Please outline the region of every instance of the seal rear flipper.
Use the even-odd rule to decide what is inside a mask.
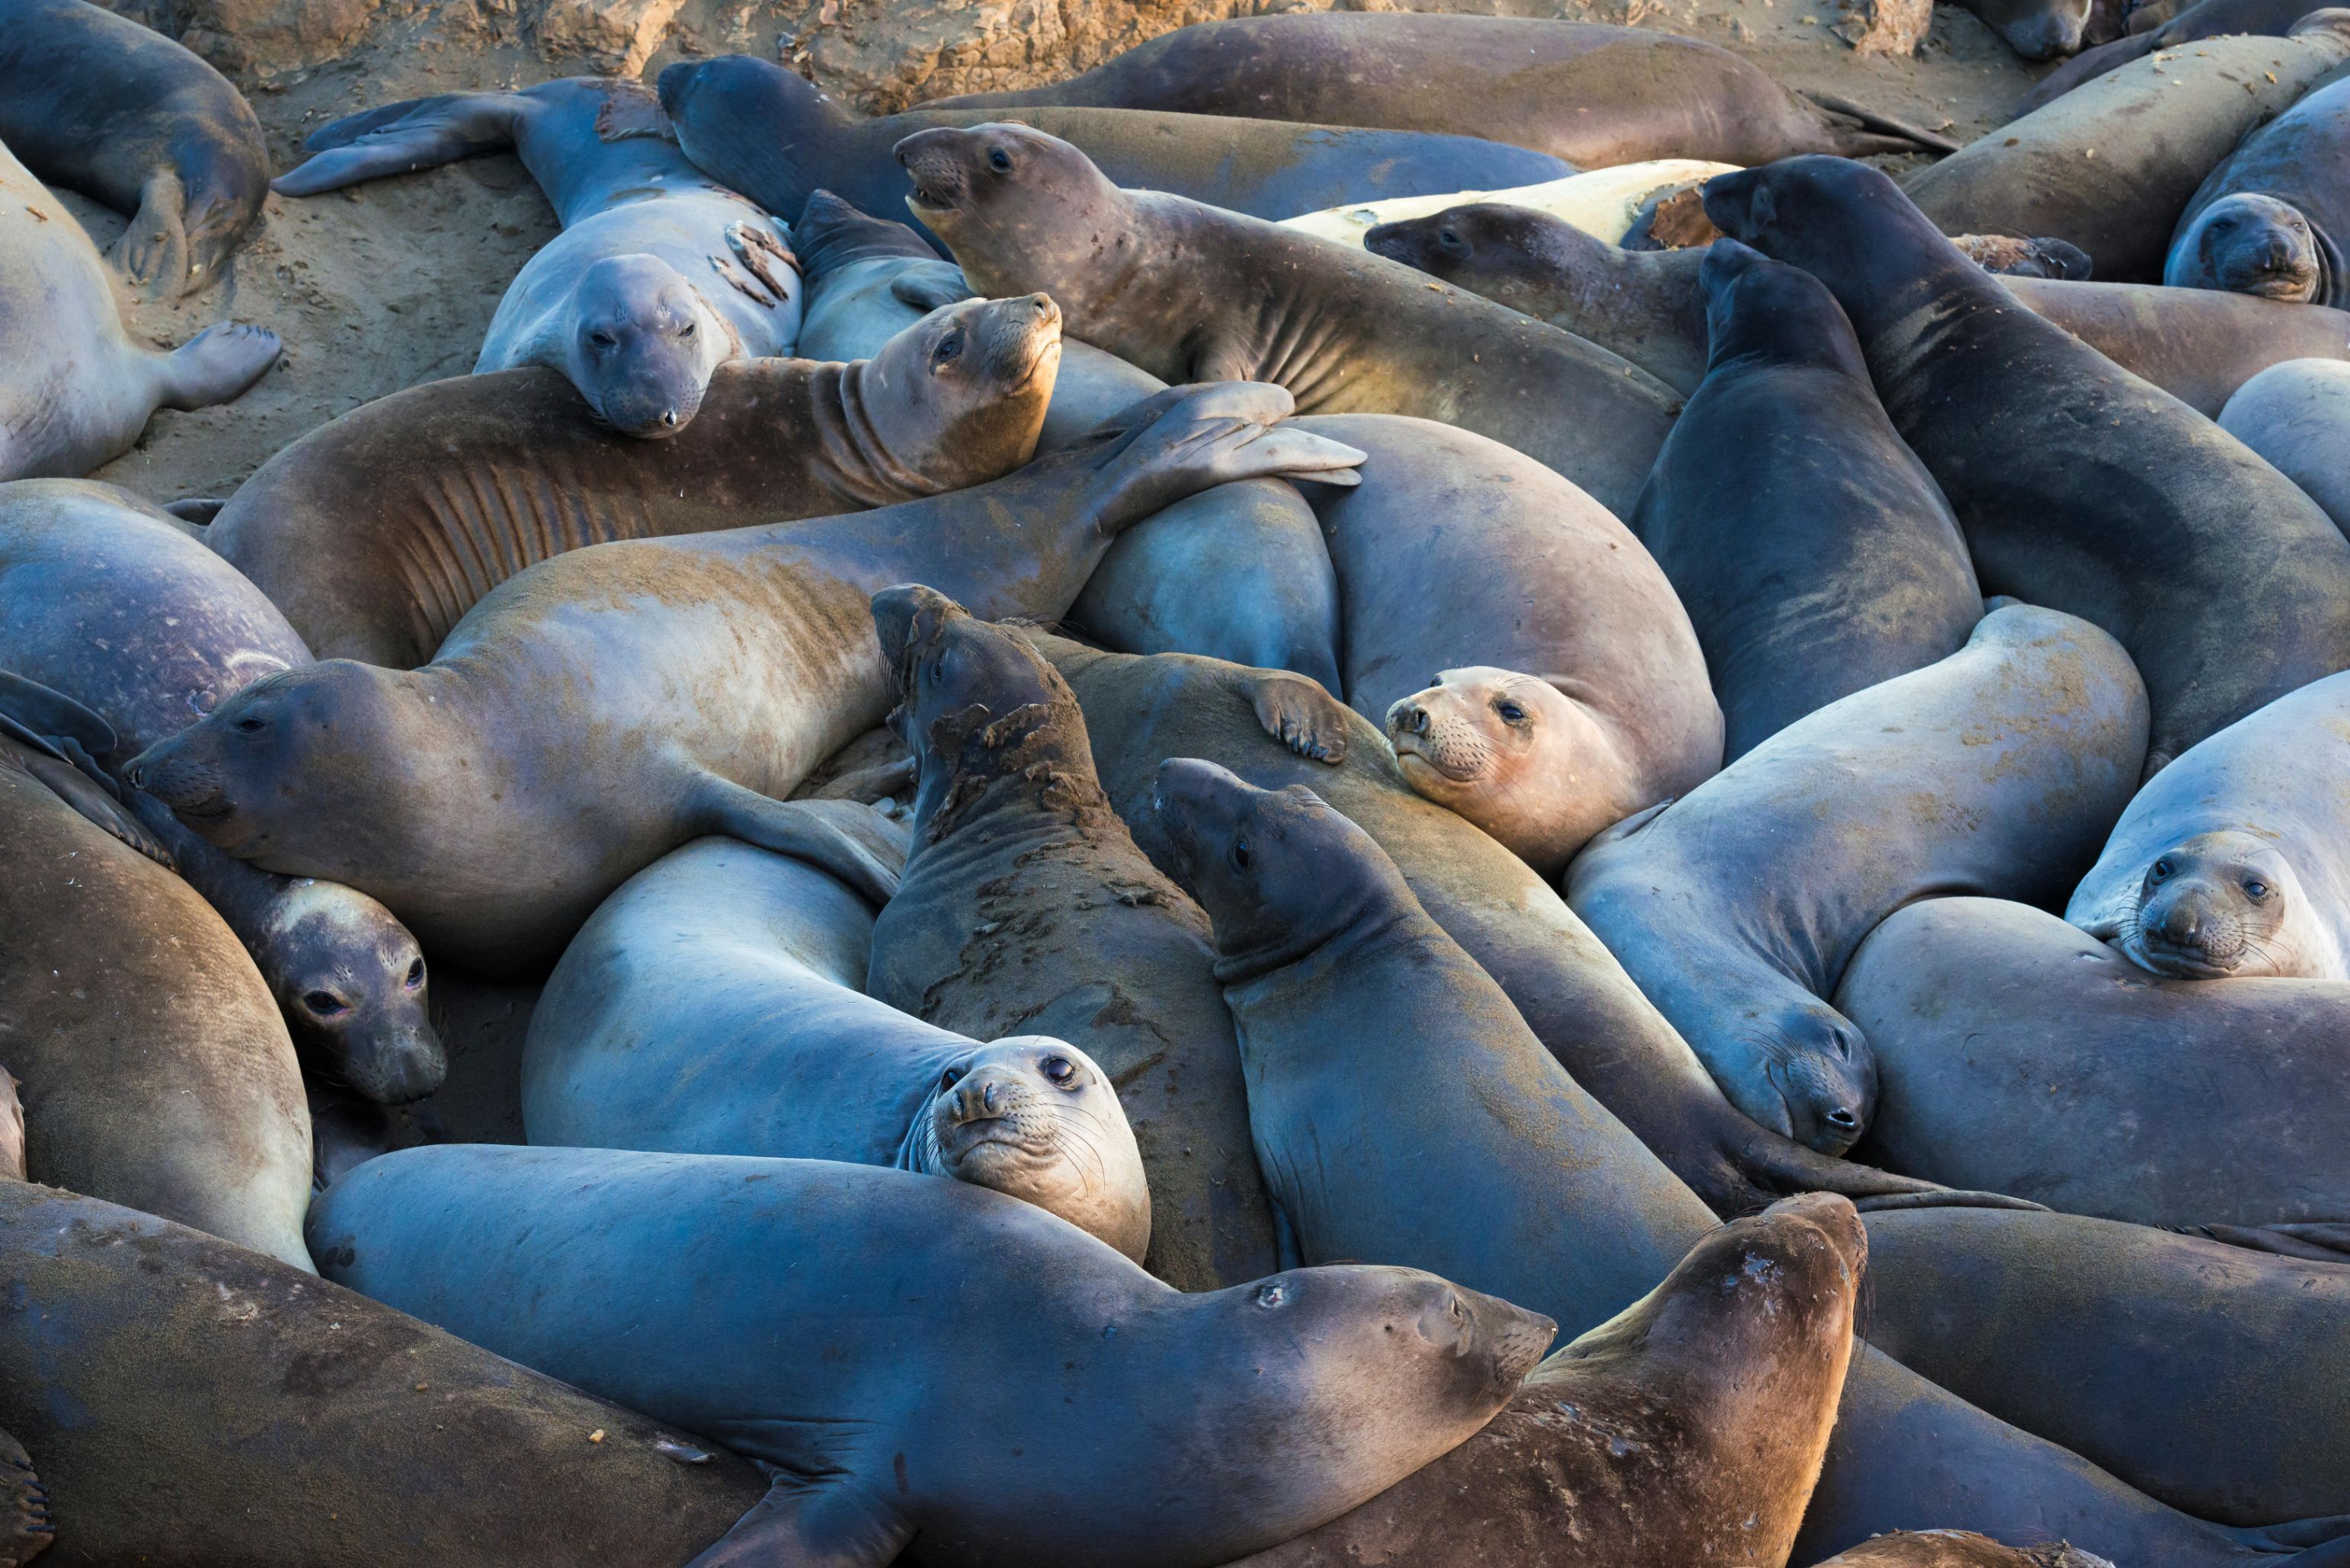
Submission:
[[[774,1479],[769,1492],[723,1537],[689,1563],[686,1568],[888,1568],[911,1540],[915,1530],[903,1517],[868,1495],[860,1484],[838,1473],[819,1480],[809,1480],[762,1465]]]
[[[2230,1529],[2224,1533],[2239,1543],[2257,1552],[2293,1554],[2277,1559],[2276,1568],[2350,1568],[2350,1514],[2313,1517],[2270,1525]]]
[[[687,813],[691,833],[726,835],[760,847],[797,858],[831,873],[877,908],[886,905],[898,889],[907,850],[905,829],[868,805],[840,800],[779,801],[713,774],[707,774],[695,785]]]
[[[16,1568],[33,1560],[54,1542],[56,1531],[48,1497],[24,1448],[10,1434],[0,1430],[0,1487],[6,1489],[0,1495],[0,1568]]]
[[[1737,1179],[1747,1188],[1743,1204],[1723,1200],[1733,1196],[1711,1184],[1700,1193],[1725,1217],[1735,1217],[1734,1210],[1762,1207],[1778,1198],[1814,1191],[1833,1192],[1849,1199],[1862,1213],[1927,1208],[1982,1208],[2045,1212],[2043,1204],[1989,1192],[1950,1189],[1823,1153],[1752,1123],[1754,1136],[1727,1154]]]
[[[1254,715],[1267,734],[1283,742],[1293,753],[1336,767],[1347,756],[1347,723],[1356,716],[1317,682],[1301,675],[1284,671],[1263,671],[1246,685]]]
[[[413,171],[511,147],[515,143],[515,118],[525,101],[516,94],[489,93],[441,95],[388,106],[336,120],[313,134],[305,144],[313,156],[272,182],[272,190],[284,196],[307,196],[390,175]]]
[[[209,327],[161,358],[159,400],[166,408],[187,411],[233,401],[252,387],[276,363],[283,346],[278,335],[268,328],[240,323],[220,323]]]
[[[1949,138],[1877,113],[1839,96],[1807,90],[1794,95],[1830,113],[1854,121],[1864,131],[1876,133],[1874,139],[1888,145],[1873,145],[1870,137],[1854,137],[1851,145],[1839,150],[1842,155],[1856,158],[1882,153],[1896,153],[1923,151],[1947,155],[1960,151],[1960,143]]]
[[[68,695],[11,670],[0,669],[0,717],[21,726],[20,738],[37,738],[53,747],[56,741],[68,738],[78,744],[88,758],[105,757],[116,749],[119,741],[109,723],[100,715]]]
[[[2350,1223],[2338,1222],[2296,1222],[2258,1227],[2224,1224],[2184,1226],[2180,1232],[2252,1251],[2308,1261],[2342,1264],[2350,1262]]]

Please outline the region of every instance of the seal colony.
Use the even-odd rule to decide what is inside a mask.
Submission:
[[[1657,27],[1376,10],[1237,17],[1157,33],[1086,73],[865,119],[831,94],[823,53],[664,58],[656,78],[453,74],[422,99],[276,82],[261,115],[188,48],[81,0],[0,0],[0,1563],[922,1568],[2336,1568],[2350,1550],[2350,317],[2336,247],[2346,14],[2250,1],[1977,0],[1983,41],[2059,67],[2013,123],[1965,144]],[[454,211],[468,161],[546,199],[553,237],[494,276],[433,381],[331,410],[216,499],[90,480],[159,409],[231,400],[278,358],[274,334],[224,325],[161,355],[125,324],[224,316],[255,229]],[[108,264],[46,180],[135,216]]]

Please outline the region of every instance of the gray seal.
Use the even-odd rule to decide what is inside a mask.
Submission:
[[[1567,899],[1706,1063],[1732,1101],[1761,1123],[1827,1152],[1843,1153],[1863,1134],[1877,1078],[1866,1039],[1826,1002],[1855,950],[1879,920],[1918,897],[1952,891],[2043,899],[2057,896],[2130,798],[2143,757],[2147,722],[2144,689],[2120,645],[2085,622],[2060,613],[2011,604],[1991,612],[1951,657],[1843,699],[1787,727],[1685,798],[1613,827],[1583,852],[1568,873]]]
[[[2244,382],[2216,416],[2220,426],[2276,468],[2350,534],[2350,365],[2324,358],[2278,362]],[[2300,306],[2302,312],[2324,308]]]
[[[2330,81],[2308,92],[2275,119],[2249,131],[2232,152],[2211,170],[2180,216],[2162,277],[2168,286],[2223,290],[2292,303],[2350,304],[2350,270],[2345,265],[2340,238],[2350,217],[2350,192],[2335,171],[2350,151],[2350,89]]]
[[[312,1232],[332,1277],[525,1365],[647,1413],[709,1431],[779,1471],[774,1491],[701,1563],[802,1561],[880,1568],[910,1547],[918,1562],[1118,1563],[1207,1568],[1323,1524],[1461,1443],[1509,1401],[1554,1334],[1551,1321],[1416,1271],[1367,1266],[1302,1270],[1209,1294],[1182,1294],[1051,1214],[974,1186],[854,1164],[480,1146],[409,1149],[366,1163],[320,1199]],[[968,1423],[974,1377],[984,1385],[988,1422]]]
[[[563,233],[532,256],[509,287],[487,332],[475,374],[538,364],[561,372],[608,427],[639,438],[671,437],[695,417],[715,367],[734,358],[793,355],[800,328],[802,291],[786,228],[747,200],[703,177],[660,132],[660,107],[650,90],[633,81],[574,78],[516,92],[441,95],[344,117],[318,129],[305,144],[312,158],[273,182],[282,195],[307,196],[511,147],[553,204]]]

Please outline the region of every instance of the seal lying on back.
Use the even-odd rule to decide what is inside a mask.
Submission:
[[[2216,417],[2222,428],[2282,472],[2350,534],[2350,365],[2331,359],[2307,358],[2276,364],[2246,381]],[[2307,314],[2323,306],[2280,307]]]
[[[1074,146],[1026,127],[1006,124],[917,132],[898,148],[915,189],[907,204],[945,239],[976,288],[1043,287],[1064,307],[1070,333],[1170,381],[1266,379],[1293,389],[1301,413],[1400,412],[1458,425],[1514,448],[1575,483],[1619,516],[1628,510],[1679,403],[1669,388],[1607,350],[1481,299],[1430,285],[1408,269],[1178,197],[1118,189]]]
[[[1685,798],[1610,829],[1580,855],[1568,874],[1567,899],[1702,1058],[1734,1103],[1763,1125],[1832,1153],[1847,1149],[1866,1127],[1876,1080],[1866,1040],[1826,1002],[1852,953],[1880,919],[1920,896],[1968,891],[2030,899],[2057,895],[2128,800],[2143,758],[2147,722],[2145,691],[2120,647],[2092,626],[2064,614],[2011,604],[1984,618],[1957,654],[1839,701],[1789,726]]]
[[[2100,278],[2130,283],[2160,280],[2174,227],[2201,182],[2248,131],[2278,115],[2350,56],[2350,12],[2312,12],[2284,38],[2238,36],[2206,39],[2180,56],[2132,61],[1988,135],[1903,182],[1919,209],[1946,233],[2007,233],[2059,237],[2088,253]]]
[[[314,156],[273,183],[280,193],[303,197],[511,146],[553,204],[564,232],[527,261],[501,302],[474,369],[476,374],[536,364],[562,372],[604,422],[629,436],[670,437],[693,419],[715,367],[731,359],[794,354],[800,323],[800,283],[788,246],[789,232],[747,201],[705,179],[660,131],[660,108],[650,90],[630,80],[578,78],[548,82],[521,92],[441,95],[339,119],[315,131],[304,145]]]
[[[817,867],[727,839],[706,839],[664,857],[608,898],[564,953],[533,1012],[522,1064],[522,1114],[534,1144],[847,1160],[953,1177],[1035,1202],[1139,1261],[1151,1233],[1151,1196],[1118,1094],[1095,1061],[1062,1040],[1016,1036],[983,1044],[919,1022],[862,994],[874,913],[857,893]]]
[[[56,690],[97,712],[112,730],[116,746],[93,760],[115,771],[146,747],[176,733],[254,680],[310,661],[308,650],[261,593],[165,514],[124,490],[77,481],[28,481],[0,486],[0,667]],[[411,1101],[439,1087],[447,1063],[432,1026],[423,957],[413,937],[376,900],[348,887],[259,872],[209,845],[145,796],[140,817],[170,850],[175,868],[215,908],[253,956],[312,1073],[380,1102]]]
[[[700,1563],[793,1562],[879,1568],[892,1562],[1208,1568],[1322,1524],[1461,1444],[1508,1402],[1553,1336],[1551,1321],[1415,1271],[1368,1266],[1301,1270],[1211,1294],[1180,1293],[1050,1214],[969,1185],[852,1164],[480,1146],[409,1149],[366,1163],[319,1200],[313,1231],[340,1281],[517,1361],[663,1418],[707,1431],[780,1471],[770,1496]],[[964,1419],[977,1397],[989,1413],[982,1435]]]
[[[2047,1546],[2009,1547],[1979,1533],[1962,1531],[1935,1530],[1914,1532],[1897,1531],[1876,1536],[1821,1564],[1818,1568],[2116,1568],[2112,1563],[2062,1542]]]
[[[875,923],[864,989],[880,1001],[964,1034],[1039,1032],[1073,1042],[1106,1070],[1130,1112],[1151,1194],[1150,1272],[1183,1290],[1211,1290],[1261,1277],[1279,1265],[1274,1224],[1250,1143],[1246,1094],[1231,1019],[1215,983],[1206,917],[1143,856],[1099,788],[1084,718],[1066,684],[1018,632],[977,621],[934,589],[905,585],[875,596],[871,613],[900,703],[891,721],[919,765],[912,820],[913,846],[900,888]]]
[[[588,545],[827,516],[953,491],[1006,474],[1031,456],[1059,363],[1060,315],[1051,301],[1035,297],[944,306],[918,320],[863,362],[735,361],[716,370],[701,418],[676,440],[617,443],[555,373],[532,369],[428,384],[361,407],[292,444],[242,485],[206,532],[208,542],[274,600],[318,656],[408,669],[429,661],[454,626],[492,589],[533,564]]]
[[[65,208],[0,143],[0,481],[26,477],[79,477],[130,449],[158,407],[188,410],[230,401],[250,388],[276,360],[280,345],[276,334],[255,327],[224,324],[207,328],[175,351],[156,352],[133,345],[123,331],[106,267],[84,231]],[[140,34],[146,30],[71,0],[73,5]],[[17,39],[0,27],[0,60]]]
[[[2191,410],[2123,371],[2053,324],[2014,308],[2005,289],[1965,260],[1883,173],[1851,162],[1809,158],[1715,180],[1706,189],[1706,212],[1725,233],[1822,279],[1852,321],[1886,411],[1953,504],[1984,589],[2085,616],[2122,640],[2143,675],[2153,710],[2147,772],[2282,694],[2350,665],[2350,541],[2282,476]]]
[[[49,182],[83,192],[130,219],[113,258],[132,284],[159,297],[175,297],[210,282],[261,218],[271,167],[261,125],[243,96],[212,66],[172,39],[84,0],[0,0],[0,140]]]
[[[1078,105],[1445,132],[1532,147],[1588,170],[1669,157],[1700,159],[1747,166],[1809,151],[1853,156],[1956,149],[1954,142],[1835,101],[1787,91],[1750,62],[1713,45],[1644,28],[1542,19],[1439,15],[1317,13],[1250,17],[1191,25],[1159,36],[1076,78],[1034,88],[941,99],[926,108],[992,109]]]
[[[2065,918],[2150,971],[2180,979],[2263,976],[2350,980],[2350,672],[2291,692],[2190,749],[2130,801],[2098,860],[2072,896]]]
[[[1084,149],[1117,184],[1163,192],[1273,221],[1352,201],[1470,188],[1492,189],[1563,178],[1576,171],[1573,165],[1542,153],[1474,137],[1120,109],[1046,108],[1022,115],[1023,120]],[[863,120],[803,78],[770,61],[739,55],[672,64],[658,78],[660,99],[680,145],[699,168],[791,222],[815,190],[828,188],[866,212],[894,211],[904,192],[890,149],[917,130],[977,125],[999,118],[983,111],[926,109]]]
[[[610,1560],[622,1542],[631,1561],[677,1564],[723,1534],[761,1498],[764,1484],[751,1464],[707,1441],[591,1397],[311,1274],[150,1215],[44,1187],[0,1183],[0,1238],[16,1309],[0,1315],[0,1421],[33,1443],[59,1521],[60,1545],[52,1563],[232,1563],[255,1568],[395,1568],[425,1561],[452,1568],[562,1568]],[[496,1484],[504,1474],[527,1474],[527,1486]]]
[[[2250,131],[2231,154],[2210,172],[2180,216],[2162,279],[2168,286],[2230,291],[2293,303],[2350,306],[2350,266],[2345,266],[2339,236],[2350,233],[2350,192],[2339,171],[2350,154],[2350,85],[2334,81],[2309,92],[2278,118]]]
[[[379,897],[437,954],[491,977],[542,975],[607,893],[673,846],[713,832],[815,858],[879,904],[896,883],[868,842],[778,797],[889,711],[888,680],[867,609],[870,594],[920,572],[993,615],[1059,616],[1120,528],[1201,488],[1269,473],[1350,473],[1360,453],[1278,424],[1292,404],[1280,389],[1244,384],[1171,391],[1137,407],[1127,428],[991,483],[858,515],[598,545],[546,559],[491,592],[452,632],[433,663],[404,673],[335,659],[256,681],[192,728],[134,758],[127,774],[212,842],[266,869],[339,880]]]
[[[1726,724],[1724,763],[1733,762],[1789,724],[1843,697],[1948,657],[1961,645],[1982,613],[1982,598],[1956,523],[1936,483],[1896,432],[1877,400],[1848,320],[1818,280],[1725,238],[1711,245],[1700,270],[1711,332],[1711,369],[1669,437],[1630,519],[1693,621]]]

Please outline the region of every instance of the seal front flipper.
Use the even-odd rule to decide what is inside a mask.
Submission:
[[[723,835],[805,861],[834,875],[877,908],[886,905],[897,891],[907,850],[904,828],[868,805],[844,800],[778,801],[710,773],[696,783],[686,815],[692,833]]]
[[[1347,728],[1354,714],[1316,681],[1288,671],[1265,671],[1246,685],[1255,717],[1267,734],[1280,740],[1295,753],[1334,766],[1343,763],[1347,751]]]
[[[0,1568],[16,1568],[33,1560],[54,1542],[56,1531],[48,1497],[21,1444],[5,1431],[0,1431]]]
[[[90,822],[135,850],[170,868],[173,864],[171,854],[119,798],[119,788],[94,759],[116,750],[116,733],[103,718],[69,697],[11,671],[0,670],[0,762],[14,765],[38,781]]]
[[[189,278],[188,242],[185,231],[185,190],[176,171],[159,169],[142,186],[140,206],[109,253],[109,258],[143,296],[151,300],[177,293],[182,283]]]
[[[304,197],[389,175],[409,172],[503,149],[514,143],[515,119],[525,102],[518,94],[441,95],[388,106],[335,121],[315,132],[306,144],[314,155],[271,183],[280,195]]]
[[[770,1491],[722,1538],[688,1564],[686,1568],[888,1568],[913,1538],[911,1523],[868,1494],[860,1484],[837,1475],[816,1482],[761,1464],[775,1478]]]
[[[2299,1222],[2255,1227],[2224,1224],[2185,1226],[2180,1232],[2256,1251],[2322,1262],[2350,1263],[2350,1223],[2338,1222]]]
[[[959,265],[943,260],[929,263],[916,263],[898,274],[890,282],[889,293],[900,302],[924,313],[976,296]]]

